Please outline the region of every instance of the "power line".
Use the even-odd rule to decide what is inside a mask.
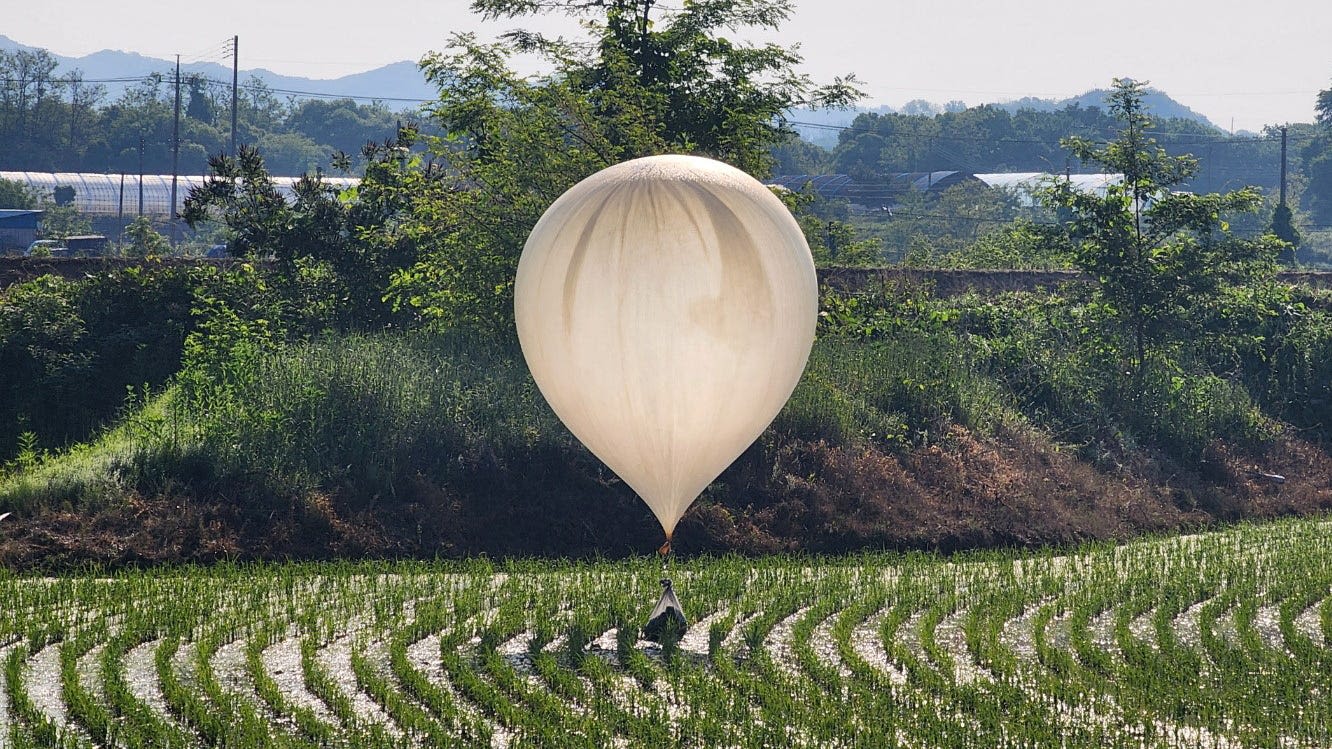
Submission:
[[[434,100],[429,98],[389,97],[381,95],[321,92],[269,87],[261,82],[257,84],[246,82],[238,87],[252,93],[258,91],[293,96],[328,99],[345,99],[359,101],[376,101],[424,104]],[[77,79],[80,85],[88,84],[121,83],[166,82],[165,74],[151,74],[146,76],[111,78],[87,79]],[[189,77],[203,83],[218,87],[229,88],[231,83],[211,77],[196,74]],[[34,81],[11,78],[0,78],[0,84],[18,84],[33,85]],[[53,85],[69,85],[71,78],[50,78],[44,82]]]
[[[86,78],[76,79],[81,84],[114,83],[131,83],[152,80],[156,76],[148,76],[92,79]],[[0,83],[7,84],[35,85],[36,81],[30,79],[24,80],[6,77],[0,79]],[[43,82],[50,84],[68,84],[72,79],[68,77],[51,77]]]
[[[190,62],[215,62],[228,58],[231,51],[231,39],[225,39],[217,42],[197,52],[181,56]]]
[[[849,131],[868,134],[877,134],[885,137],[1004,144],[1060,146],[1060,141],[1019,138],[999,138],[983,136],[969,136],[901,130],[883,133],[874,128],[858,127],[854,125],[839,125],[788,120],[787,123],[794,126],[837,131]],[[1178,145],[1235,145],[1253,143],[1274,143],[1279,141],[1279,136],[1236,136],[1218,137],[1200,134],[1180,133],[1156,130],[1142,131],[1149,135],[1165,136],[1172,139],[1195,138],[1200,139],[1174,143]],[[1290,140],[1302,140],[1311,141],[1319,138],[1317,134],[1290,135]],[[1098,144],[1108,141],[1095,140]],[[1170,144],[1175,141],[1168,141],[1164,144]]]

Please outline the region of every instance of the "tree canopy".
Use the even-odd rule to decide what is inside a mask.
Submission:
[[[421,261],[395,276],[390,297],[443,322],[506,330],[511,326],[511,278],[526,235],[548,205],[566,189],[597,170],[634,157],[673,152],[710,156],[760,176],[770,171],[773,149],[793,134],[785,113],[797,106],[837,106],[858,96],[852,75],[821,87],[796,70],[801,58],[793,50],[772,44],[754,46],[731,41],[722,32],[750,26],[774,28],[790,15],[787,0],[709,0],[667,9],[651,0],[533,2],[529,0],[475,0],[473,10],[493,20],[543,13],[566,13],[584,21],[585,39],[553,39],[519,29],[487,45],[470,35],[455,35],[446,51],[426,56],[421,67],[441,92],[428,114],[449,135],[432,141],[432,162],[441,168],[429,173],[402,229],[421,240]],[[549,68],[543,76],[523,77],[512,69],[515,54],[537,54]]]
[[[1064,141],[1074,158],[1122,175],[1122,182],[1110,186],[1103,195],[1078,190],[1066,181],[1055,181],[1046,199],[1069,216],[1073,263],[1095,279],[1100,307],[1126,336],[1131,368],[1140,374],[1148,356],[1175,341],[1206,334],[1209,325],[1222,324],[1237,313],[1225,306],[1246,298],[1230,292],[1235,288],[1271,279],[1281,242],[1268,235],[1253,241],[1232,236],[1227,217],[1254,210],[1261,204],[1259,192],[1247,188],[1223,194],[1197,194],[1171,190],[1192,176],[1198,164],[1192,157],[1168,155],[1150,136],[1151,121],[1141,106],[1145,83],[1116,78],[1109,109],[1122,128],[1109,143],[1074,136]]]
[[[138,173],[141,164],[146,173],[170,172],[175,85],[173,75],[165,70],[145,77],[111,101],[102,85],[85,82],[79,70],[57,75],[57,59],[46,50],[0,52],[0,164],[5,170],[58,172],[73,171]],[[292,101],[281,99],[255,76],[241,82],[238,104],[238,142],[261,145],[269,169],[275,174],[298,175],[316,167],[329,167],[332,152],[358,153],[362,144],[392,137],[400,114],[379,103],[358,103],[349,99]],[[181,77],[180,168],[183,173],[204,173],[208,155],[227,149],[230,138],[231,87],[194,75]]]

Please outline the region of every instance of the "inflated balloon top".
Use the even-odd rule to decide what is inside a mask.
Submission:
[[[638,493],[659,520],[669,540],[680,517],[703,489],[759,436],[786,402],[801,376],[814,338],[817,316],[817,282],[811,254],[799,227],[783,203],[753,177],[723,163],[699,157],[673,155],[636,159],[602,170],[572,187],[555,201],[533,229],[520,259],[515,284],[515,318],[522,349],[537,385],[558,416],[579,439]]]

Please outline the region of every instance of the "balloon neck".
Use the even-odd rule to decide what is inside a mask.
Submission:
[[[665,543],[656,551],[663,560],[670,554],[672,547],[670,538],[668,537]]]

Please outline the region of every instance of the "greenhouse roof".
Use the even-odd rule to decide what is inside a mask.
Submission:
[[[72,187],[74,191],[73,206],[81,213],[96,215],[137,215],[139,211],[140,176],[136,174],[18,172],[0,171],[0,179],[23,183],[43,198],[53,200],[56,187]],[[170,215],[172,175],[142,175],[143,214],[166,217]],[[177,179],[176,214],[180,213],[191,188],[202,186],[207,177],[198,175],[179,175]],[[292,196],[292,188],[299,178],[285,177],[271,177],[278,190],[288,197]],[[359,179],[324,176],[323,181],[336,187],[348,187],[359,183]]]
[[[1052,181],[1068,180],[1074,188],[1080,191],[1103,195],[1109,186],[1122,182],[1122,175],[1109,173],[1056,175],[1042,172],[1028,172],[1024,173],[990,173],[973,175],[989,187],[999,187],[1030,194]]]

